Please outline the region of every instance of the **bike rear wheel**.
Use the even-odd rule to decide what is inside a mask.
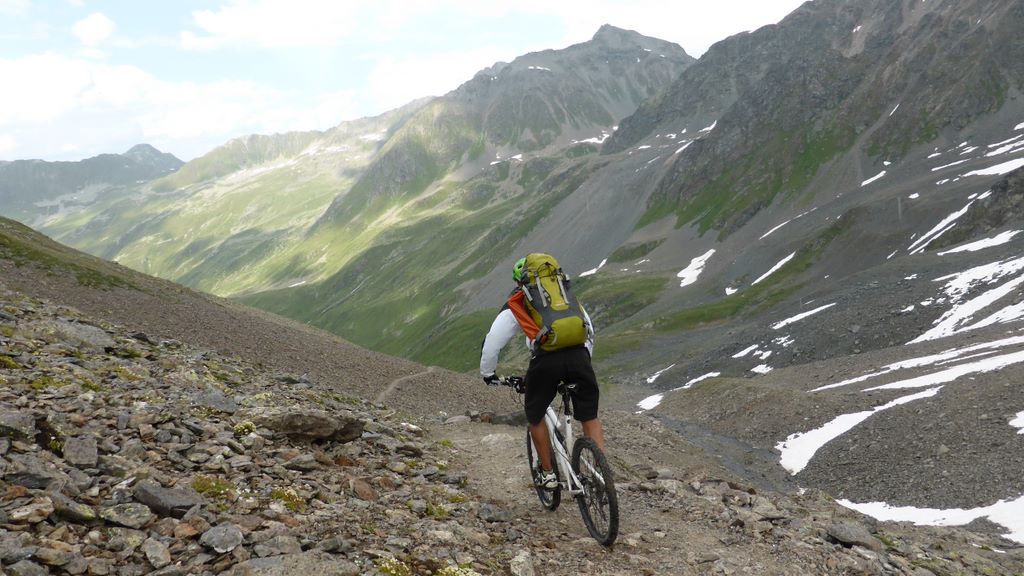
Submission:
[[[611,546],[617,537],[619,520],[618,504],[612,471],[605,456],[592,439],[584,437],[575,442],[571,461],[573,470],[583,484],[583,493],[578,496],[578,504],[585,524],[592,537],[604,546]]]
[[[549,490],[544,488],[539,485],[540,474],[542,467],[533,444],[532,437],[527,429],[526,439],[527,455],[532,480],[539,499],[544,508],[548,510],[553,511],[557,509],[561,500],[561,485],[553,490]],[[557,465],[552,468],[561,483],[561,479]],[[554,450],[552,447],[552,459],[554,459]]]

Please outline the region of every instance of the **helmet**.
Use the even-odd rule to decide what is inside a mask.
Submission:
[[[525,280],[524,275],[526,268],[526,259],[525,257],[518,260],[515,264],[513,268],[513,279],[517,284],[522,282]]]

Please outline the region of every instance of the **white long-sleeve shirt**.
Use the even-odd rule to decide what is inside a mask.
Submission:
[[[493,375],[497,367],[499,355],[504,347],[515,335],[523,333],[513,313],[509,308],[505,306],[494,320],[483,344],[480,363],[480,374],[485,377]],[[587,329],[588,337],[585,345],[592,356],[594,343],[594,334],[593,325],[589,316],[581,305],[581,309]],[[532,350],[532,342],[524,337],[528,347]]]

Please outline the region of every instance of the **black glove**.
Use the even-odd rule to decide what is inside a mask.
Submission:
[[[496,386],[500,384],[500,378],[495,374],[491,374],[483,377],[485,384],[491,386]]]

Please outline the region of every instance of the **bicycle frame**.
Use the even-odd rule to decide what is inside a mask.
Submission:
[[[558,414],[551,406],[547,407],[544,420],[548,428],[553,451],[552,458],[559,469],[564,482],[564,487],[572,497],[582,495],[584,491],[583,485],[579,478],[572,469],[571,458],[575,440],[571,423],[572,415],[567,391],[561,391],[562,403],[562,413]],[[587,471],[603,481],[600,471],[595,469],[587,463]],[[561,432],[564,443],[557,441],[556,430]]]

